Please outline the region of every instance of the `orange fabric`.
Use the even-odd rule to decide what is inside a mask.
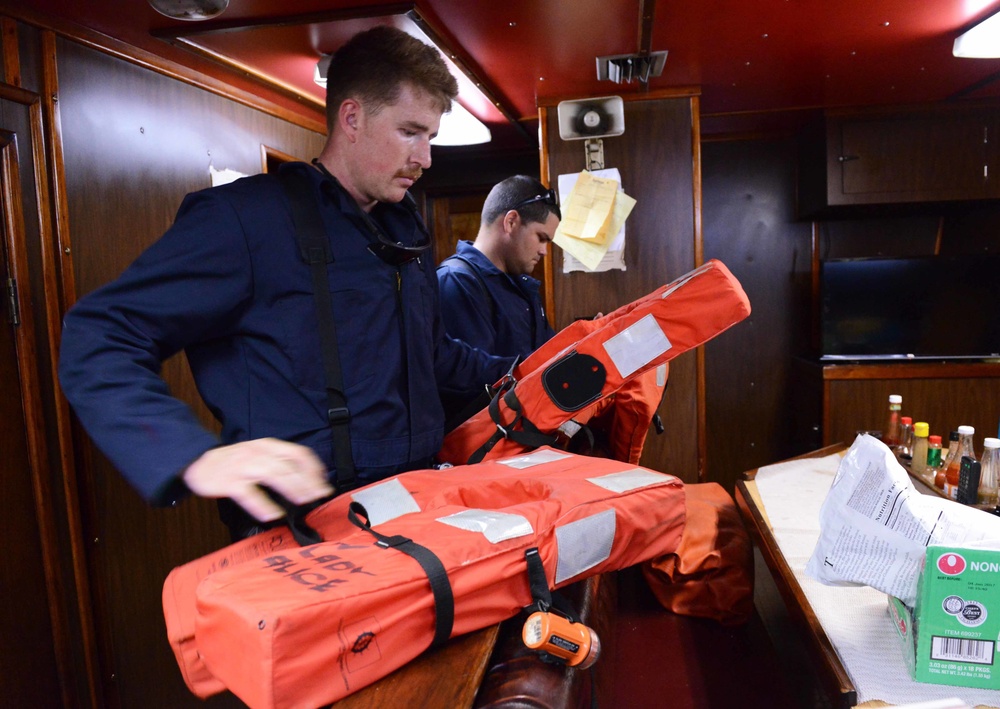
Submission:
[[[656,367],[629,380],[614,395],[614,406],[608,414],[608,421],[595,427],[608,431],[608,444],[610,456],[616,459],[638,464],[640,459],[649,427],[662,399],[667,377],[668,364],[664,363],[662,375]]]
[[[686,484],[687,504],[687,518],[681,542],[677,549],[642,564],[642,571],[654,594],[665,608],[677,614],[710,618],[727,625],[743,624],[753,613],[753,554],[751,541],[732,497],[718,483]]]
[[[544,434],[553,434],[570,418],[581,423],[600,413],[611,448],[637,460],[648,424],[661,397],[662,387],[650,389],[648,372],[708,340],[750,315],[750,303],[738,281],[721,262],[712,259],[685,276],[594,321],[577,321],[559,333],[515,368],[513,389],[525,417]],[[605,366],[607,374],[598,400],[567,412],[554,404],[542,382],[545,373],[572,353],[592,356]],[[438,455],[439,460],[456,464],[463,463],[498,430],[487,409],[482,410],[448,434]],[[526,448],[504,437],[486,455],[485,460],[514,454]],[[636,362],[610,355],[606,345],[622,344],[620,351],[636,353]],[[505,425],[514,423],[516,413],[501,399],[500,416]],[[665,348],[651,348],[652,340],[666,343]]]
[[[350,525],[345,516],[350,503],[375,491],[403,489],[418,508],[373,526],[383,535],[403,535],[432,550],[446,568],[455,598],[453,637],[504,620],[531,602],[524,551],[537,546],[550,589],[671,552],[680,543],[684,520],[684,486],[673,476],[647,471],[625,462],[579,456],[543,447],[529,457],[547,461],[524,467],[524,458],[409,473],[336,497],[306,519],[328,542],[296,548],[285,530],[273,530],[172,570],[165,584],[163,598],[169,636],[189,688],[203,698],[226,687],[252,707],[312,707],[328,704],[388,674],[426,650],[433,636],[436,615],[429,583],[419,564],[400,551],[376,546],[371,535]],[[441,517],[485,510],[524,517],[531,529],[490,542],[482,532],[442,523]],[[567,576],[565,564],[600,547],[602,536],[590,530],[596,519],[611,532],[599,559]],[[559,549],[573,524],[583,524],[588,531],[582,547]],[[635,483],[621,491],[593,482],[606,476]]]

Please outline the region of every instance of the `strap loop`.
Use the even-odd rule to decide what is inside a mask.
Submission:
[[[372,529],[367,512],[363,505],[356,501],[351,501],[348,512],[348,518],[351,523],[376,537],[376,546],[386,549],[395,549],[408,555],[419,563],[428,578],[434,599],[435,619],[435,632],[431,647],[439,646],[450,638],[454,622],[454,597],[446,571],[440,559],[429,549],[414,542],[410,539],[401,535],[386,536]]]

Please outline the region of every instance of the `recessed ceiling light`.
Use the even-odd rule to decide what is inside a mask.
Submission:
[[[228,6],[230,0],[149,0],[149,4],[159,13],[174,19],[197,21],[214,18],[223,12]]]

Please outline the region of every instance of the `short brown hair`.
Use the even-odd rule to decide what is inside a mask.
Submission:
[[[374,113],[398,100],[401,86],[405,83],[424,91],[437,100],[443,114],[450,110],[452,100],[458,95],[458,86],[437,49],[392,26],[380,25],[355,35],[332,55],[327,74],[327,125],[331,132],[343,100],[353,97],[364,103],[367,110]]]

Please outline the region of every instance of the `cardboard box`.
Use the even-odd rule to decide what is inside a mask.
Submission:
[[[997,646],[1000,635],[1000,551],[968,549],[955,547],[930,546],[927,552],[919,583],[916,606],[912,610],[895,598],[889,597],[889,610],[903,644],[911,674],[918,682],[992,689],[1000,689],[1000,667],[997,662]]]

